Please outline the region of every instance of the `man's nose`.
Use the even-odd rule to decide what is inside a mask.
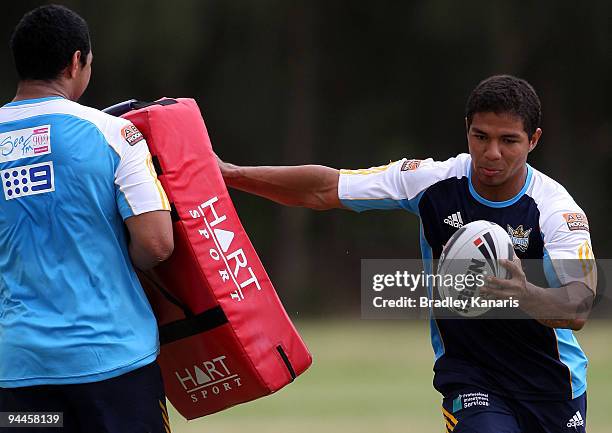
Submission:
[[[501,152],[499,144],[497,139],[491,139],[487,144],[485,149],[484,156],[486,158],[490,160],[497,160],[501,158]]]

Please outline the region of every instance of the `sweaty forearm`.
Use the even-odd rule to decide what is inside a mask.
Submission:
[[[241,167],[225,163],[220,163],[221,172],[227,185],[233,188],[261,196],[284,205],[303,207],[320,210],[341,207],[337,191],[339,171],[335,169],[318,165]]]
[[[593,292],[584,284],[576,282],[563,287],[555,288],[540,288],[529,283],[530,298],[521,302],[522,309],[535,318],[541,323],[552,328],[567,328],[578,330],[582,328],[587,319],[590,312],[594,296]]]

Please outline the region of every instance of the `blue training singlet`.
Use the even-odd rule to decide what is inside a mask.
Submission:
[[[125,219],[145,212],[169,209],[169,203],[153,169],[147,145],[141,133],[128,121],[59,97],[51,97],[10,103],[0,108],[0,239],[0,387],[19,387],[32,385],[84,383],[112,378],[155,361],[159,348],[156,320],[130,261]]]

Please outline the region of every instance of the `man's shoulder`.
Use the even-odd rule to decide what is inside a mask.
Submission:
[[[130,124],[128,120],[118,117],[110,115],[98,109],[77,103],[77,102],[64,100],[66,101],[62,101],[64,107],[62,111],[63,111],[67,114],[75,116],[92,123],[104,133],[113,133]]]
[[[105,135],[117,132],[130,123],[128,120],[109,115],[97,109],[62,98],[44,98],[39,101],[17,104],[13,105],[9,104],[5,105],[0,111],[0,122],[7,123],[25,121],[36,117],[47,116],[60,116],[60,121],[65,121],[69,119],[75,119],[82,122],[83,126],[89,126],[97,128]]]
[[[528,194],[538,203],[539,207],[551,207],[566,206],[572,204],[577,206],[574,199],[564,186],[559,182],[535,168],[531,168],[533,179],[531,186],[528,191]]]
[[[135,133],[129,128],[134,128],[132,124],[129,120],[119,117],[113,116],[95,108],[80,104],[73,101],[63,100],[58,102],[57,107],[49,107],[49,110],[56,109],[56,113],[69,115],[77,118],[97,129],[104,138],[107,144],[109,145],[120,155],[124,154],[125,147],[131,144],[129,141],[130,135]]]
[[[459,178],[467,177],[469,174],[471,159],[470,155],[465,153],[443,160],[439,160],[432,158],[422,159],[409,159],[405,158],[396,162],[397,168],[406,178],[410,178],[410,182],[421,180],[428,184],[433,184],[451,178]]]
[[[584,225],[584,229],[588,231],[588,224],[585,213],[572,196],[563,185],[549,176],[533,168],[533,180],[527,194],[532,197],[536,204],[540,213],[541,226],[547,226],[551,225],[556,226],[567,223],[569,227],[574,219]],[[575,229],[583,228],[582,226]]]
[[[423,160],[403,160],[399,162],[401,166],[400,171],[405,172],[404,176],[407,183],[417,186],[422,190],[448,180],[458,180],[469,177],[471,162],[471,155],[463,153],[444,160],[438,160],[431,158]]]

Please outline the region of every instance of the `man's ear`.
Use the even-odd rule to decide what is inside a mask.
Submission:
[[[529,147],[529,152],[531,152],[537,145],[542,134],[542,130],[541,128],[537,128],[530,140]]]
[[[78,50],[73,53],[70,63],[67,67],[67,78],[75,78],[78,71],[81,66],[81,52],[82,51]]]

